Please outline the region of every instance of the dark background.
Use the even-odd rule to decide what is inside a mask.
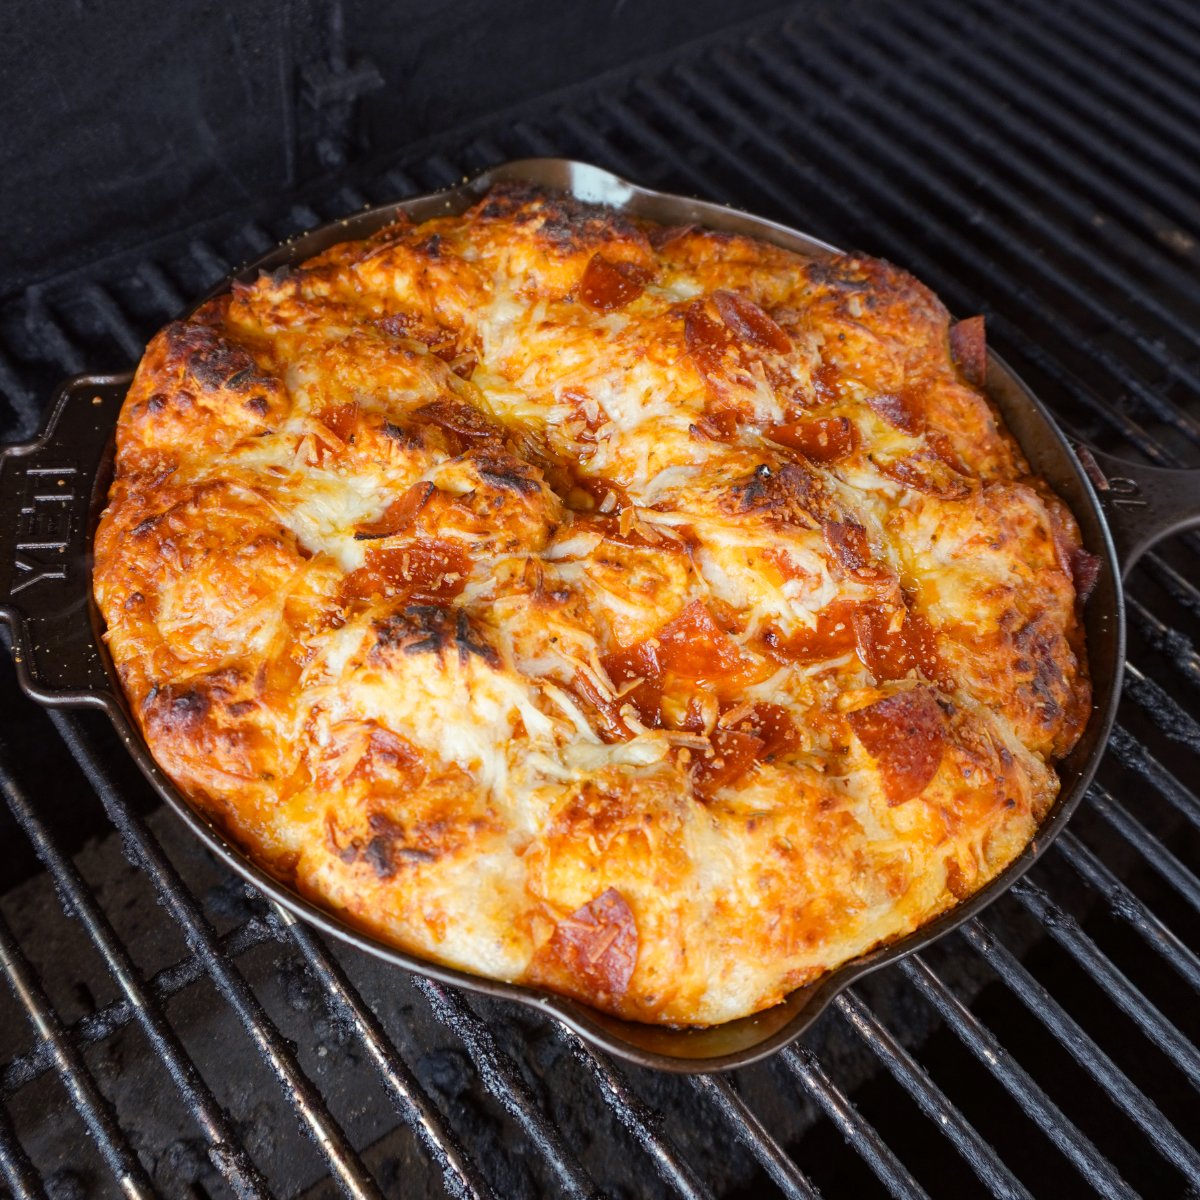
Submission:
[[[204,0],[62,0],[54,4],[18,0],[6,6],[0,49],[0,211],[7,236],[0,258],[0,300],[65,268],[260,200],[289,193],[367,153],[381,155],[657,53],[779,7],[773,0],[693,0],[677,5],[645,0],[506,0],[461,0],[453,4],[343,0],[247,0],[227,5]]]

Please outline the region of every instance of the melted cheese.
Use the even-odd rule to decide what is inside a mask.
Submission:
[[[996,875],[1030,839],[1058,788],[1051,763],[1077,740],[1090,704],[1071,568],[1079,537],[1063,506],[1034,479],[984,396],[955,366],[944,309],[908,275],[867,258],[806,259],[742,237],[659,229],[551,194],[501,188],[465,215],[394,227],[212,301],[152,341],[121,413],[115,479],[96,543],[95,591],[124,688],[154,755],[184,792],[264,865],[350,921],[427,957],[492,976],[544,985],[637,1020],[710,1024],[757,1011],[848,959],[918,927]]]

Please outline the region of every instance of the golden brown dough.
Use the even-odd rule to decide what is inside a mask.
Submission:
[[[508,186],[462,216],[394,226],[212,300],[151,342],[120,415],[116,475],[96,543],[95,590],[125,692],[154,754],[185,794],[270,870],[354,924],[421,955],[497,978],[535,982],[640,1021],[711,1024],[759,1010],[848,959],[916,928],[993,877],[1025,846],[1058,790],[1052,762],[1077,741],[1091,704],[1072,571],[1081,551],[1070,514],[1036,481],[980,389],[981,326],[952,327],[936,296],[896,267],[864,257],[806,258],[741,236],[653,226],[552,193]]]

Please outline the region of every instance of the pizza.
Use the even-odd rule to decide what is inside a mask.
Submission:
[[[1096,570],[1067,508],[1031,470],[986,395],[983,319],[954,322],[929,290],[899,268],[863,255],[804,256],[746,236],[652,223],[529,185],[498,185],[465,213],[391,226],[233,288],[158,333],[144,355],[119,417],[114,481],[95,541],[94,590],[127,703],[156,760],[185,796],[264,869],[344,922],[427,960],[551,990],[635,1021],[708,1026],[762,1010],[842,964],[917,929],[981,888],[1027,846],[1059,790],[1054,763],[1077,743],[1091,709],[1080,609]]]

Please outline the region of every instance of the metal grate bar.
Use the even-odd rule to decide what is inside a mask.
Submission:
[[[40,860],[50,872],[58,892],[104,958],[115,981],[119,985],[151,1045],[165,1065],[206,1134],[208,1155],[218,1170],[227,1175],[240,1196],[266,1196],[266,1182],[251,1161],[223,1111],[174,1032],[162,1008],[154,1000],[112,926],[67,856],[58,848],[23,790],[0,758],[0,785],[12,814],[31,841]],[[1,741],[0,751],[7,751]]]
[[[84,369],[84,359],[63,332],[56,317],[52,314],[41,291],[31,289],[26,295],[26,325],[47,358],[57,362],[63,371],[72,374],[81,373]]]
[[[1000,942],[976,917],[961,927],[960,934],[996,972],[1005,985],[1072,1055],[1078,1064],[1086,1070],[1169,1161],[1187,1177],[1200,1177],[1200,1153],[1184,1139],[1153,1102],[1122,1073],[1112,1060],[1062,1007],[1046,988],[1036,981],[1010,950]]]
[[[220,280],[228,272],[229,264],[206,240],[196,237],[190,242],[188,248],[192,260],[197,265],[202,283],[202,289],[206,289]],[[320,218],[313,212],[314,224],[319,222]]]
[[[1185,635],[1169,627],[1154,614],[1135,596],[1128,596],[1127,607],[1136,618],[1140,627],[1153,647],[1165,656],[1183,677],[1193,686],[1200,687],[1200,657],[1190,639]]]
[[[874,71],[889,78],[892,86],[907,100],[903,110],[906,123],[920,110],[927,125],[933,120],[950,129],[952,134],[935,139],[936,153],[959,170],[977,186],[984,180],[995,202],[1023,224],[1031,226],[1083,269],[1094,273],[1191,344],[1200,347],[1200,331],[1175,309],[1146,289],[1140,279],[1083,244],[1067,224],[1050,220],[1038,206],[1028,204],[1005,183],[1004,176],[1022,177],[1036,188],[1040,196],[1052,196],[1066,211],[1090,229],[1094,210],[1061,186],[1049,173],[1008,151],[987,129],[971,123],[953,105],[934,105],[934,95],[914,83],[897,65],[904,59],[882,53],[860,38],[840,44],[846,60],[852,61],[856,53]],[[1024,263],[1038,270],[1098,318],[1109,324],[1158,365],[1193,388],[1200,388],[1200,378],[1166,348],[1141,332],[1133,321],[1102,303],[1074,274],[1059,270],[1051,260],[1025,247]],[[889,110],[877,94],[868,103],[878,117],[885,118]],[[1004,162],[1003,176],[989,166],[997,161]],[[833,55],[832,61],[841,63],[843,55]]]
[[[1060,311],[1051,308],[1036,292],[997,273],[974,237],[968,238],[926,210],[921,213],[896,184],[897,177],[921,179],[922,161],[938,153],[951,162],[954,153],[934,139],[921,139],[920,156],[900,151],[894,138],[884,137],[859,114],[858,105],[836,106],[859,138],[854,154],[844,153],[844,158],[858,163],[857,170],[873,190],[888,188],[887,196],[918,227],[925,226],[964,263],[969,263],[1014,298],[1025,310],[1104,368],[1140,400],[1144,409],[1199,443],[1200,426],[1189,416],[1167,402],[1124,363],[1095,342]],[[987,230],[1009,261],[1020,261],[1069,295],[1103,323],[1120,329],[1109,311],[1097,303],[1091,293],[1056,269],[1048,258],[1037,255],[1022,239],[1009,235],[1001,226],[993,225]],[[749,116],[724,96],[715,92],[705,97],[718,112],[759,143],[767,140]],[[760,96],[759,102],[778,108],[782,97],[766,90],[760,79],[724,68],[729,85]],[[964,221],[969,223],[977,207],[938,175],[939,194],[960,209]],[[822,61],[825,78],[833,82],[832,90],[848,76],[835,58]],[[693,74],[680,72],[694,90],[701,87]],[[822,137],[822,150],[839,143],[833,137]],[[870,163],[862,162],[859,145],[870,149]],[[758,47],[767,61],[775,59],[770,47]],[[802,114],[789,103],[790,118],[799,122]],[[937,277],[944,273],[928,263],[928,276]],[[896,137],[905,135],[904,124],[897,126]],[[719,51],[712,58],[720,66],[723,59]],[[879,173],[887,163],[888,179]],[[775,78],[780,75],[776,59]]]
[[[101,760],[71,719],[60,711],[50,710],[48,715],[99,798],[112,821],[183,932],[190,948],[203,961],[208,973],[291,1098],[298,1113],[343,1190],[350,1196],[379,1197],[379,1192],[358,1155],[328,1111],[320,1095],[302,1071],[294,1055],[241,974],[221,954],[214,932],[177,872],[144,822],[124,803]]]
[[[136,274],[142,281],[153,296],[159,308],[170,317],[183,312],[187,302],[163,269],[150,260],[143,260],[136,266]]]
[[[1060,59],[1077,78],[1085,79],[1090,90],[1113,97],[1116,103],[1130,111],[1141,114],[1145,122],[1132,141],[1138,145],[1157,125],[1176,147],[1187,146],[1194,153],[1200,152],[1200,141],[1191,125],[1180,119],[1187,110],[1197,111],[1190,95],[1190,88],[1194,86],[1194,64],[1177,58],[1171,48],[1160,42],[1152,51],[1154,62],[1135,79],[1129,78],[1127,68],[1130,57],[1137,54],[1127,30],[1116,35],[1122,52],[1114,55],[1109,40],[1090,28],[1090,20],[1074,20],[1066,28],[1052,6],[1047,7],[1043,26],[1048,40],[1065,47]],[[1167,94],[1159,90],[1158,79],[1167,75],[1173,62],[1180,87]],[[1081,75],[1080,59],[1103,65],[1108,69]],[[1176,160],[1175,169],[1186,169],[1187,163]],[[1103,20],[1103,13],[1088,16]]]
[[[901,972],[941,1017],[959,1040],[1000,1083],[1035,1125],[1072,1164],[1084,1179],[1105,1197],[1124,1199],[1136,1195],[1091,1141],[1077,1128],[983,1023],[962,1003],[918,954],[905,957],[899,965]]]
[[[729,203],[730,198],[727,190],[719,186],[705,174],[701,172],[665,138],[647,123],[636,110],[618,97],[605,95],[599,98],[600,105],[621,125],[656,156],[670,163],[673,169],[690,182],[698,191],[721,203]]]
[[[582,1200],[588,1200],[595,1195],[594,1188],[573,1152],[566,1146],[558,1130],[545,1117],[515,1063],[496,1043],[484,1024],[459,993],[425,977],[413,976],[413,984],[424,995],[435,1015],[456,1033],[470,1052],[487,1088],[503,1107],[520,1125],[523,1131],[554,1171],[563,1195]]]
[[[31,392],[20,380],[8,359],[7,355],[0,351],[0,392],[7,400],[17,420],[17,428],[14,432],[15,437],[33,433],[41,410]]]
[[[1185,578],[1160,556],[1152,552],[1146,555],[1143,562],[1150,566],[1155,577],[1166,589],[1175,601],[1188,609],[1192,616],[1200,618],[1200,588]]]
[[[1184,38],[1193,37],[1200,35],[1200,28],[1195,21],[1195,14],[1185,6],[1180,6],[1173,0],[1159,0],[1158,9],[1158,17],[1163,18],[1169,13],[1169,21],[1173,23],[1175,28]]]
[[[1126,661],[1124,696],[1133,699],[1157,724],[1158,729],[1169,738],[1183,744],[1196,753],[1200,755],[1200,724],[1181,708],[1179,704],[1155,682],[1144,674],[1135,663]]]
[[[1122,727],[1118,725],[1114,729],[1110,744],[1110,748],[1124,765],[1135,771],[1154,786],[1155,790],[1196,828],[1200,829],[1200,798],[1186,787]]]
[[[346,212],[367,207],[370,203],[365,194],[354,186],[348,185],[338,190],[336,204]]]
[[[1193,908],[1200,912],[1200,881],[1185,865],[1139,822],[1101,785],[1095,784],[1088,790],[1087,798],[1090,805],[1140,853],[1150,867],[1154,870]]]
[[[1145,1035],[1186,1075],[1193,1086],[1200,1089],[1200,1053],[1156,1007],[1110,961],[1084,932],[1074,917],[1053,901],[1043,889],[1024,879],[1012,888],[1010,893],[1048,930],[1051,936]]]
[[[241,226],[240,231],[254,254],[262,254],[272,249],[278,245],[278,239],[273,237],[257,222],[251,221]]]
[[[457,1137],[395,1049],[378,1019],[366,1004],[339,964],[321,943],[317,935],[285,909],[275,904],[275,915],[297,946],[331,1006],[336,1005],[339,1015],[348,1018],[359,1040],[367,1050],[404,1123],[414,1128],[422,1144],[441,1168],[449,1193],[455,1197],[491,1197],[493,1191],[469,1162]]]
[[[80,290],[81,294],[86,297],[102,323],[123,352],[134,362],[139,358],[144,347],[143,339],[133,329],[112,297],[96,283],[92,282],[84,285]]]
[[[897,1198],[924,1197],[928,1195],[871,1124],[862,1116],[849,1098],[829,1077],[816,1054],[801,1043],[785,1048],[780,1055],[780,1060],[839,1131],[871,1168],[890,1193]]]
[[[464,157],[469,157],[479,165],[501,163],[508,157],[502,149],[488,136],[484,135],[474,138],[464,152]]]
[[[306,204],[296,204],[289,211],[289,219],[298,231],[304,231],[314,228],[322,223],[322,219],[319,214]]]
[[[1200,990],[1200,958],[1144,904],[1139,900],[1097,856],[1068,829],[1060,834],[1055,844],[1056,851],[1066,859],[1081,877],[1104,896],[1113,913],[1128,924],[1187,982],[1195,989]]]
[[[39,1037],[51,1046],[61,1079],[104,1159],[126,1196],[151,1200],[154,1191],[148,1176],[120,1127],[111,1106],[100,1090],[88,1065],[67,1037],[60,1020],[4,918],[0,915],[0,964]]]
[[[661,1176],[680,1195],[692,1200],[707,1200],[712,1193],[670,1144],[660,1137],[656,1130],[661,1121],[660,1116],[650,1109],[629,1086],[623,1075],[607,1056],[595,1051],[574,1032],[561,1026],[561,1034],[578,1062],[590,1073],[611,1108],[625,1127],[652,1158]]]
[[[1161,228],[1170,218],[1154,211],[1125,184],[1122,178],[1137,179],[1144,170],[1113,141],[1101,141],[1090,128],[1059,108],[1040,103],[1015,73],[1002,71],[994,64],[995,46],[989,39],[986,53],[977,53],[977,43],[952,26],[950,21],[925,22],[920,29],[914,28],[905,9],[894,12],[889,34],[904,30],[914,54],[924,45],[945,51],[941,54],[921,53],[922,68],[935,74],[965,110],[977,111],[986,122],[1022,139],[1025,147],[1033,146],[1056,164],[1055,168],[1093,195],[1105,197],[1112,211],[1143,234],[1137,239],[1158,277],[1165,273],[1183,294],[1196,292],[1196,280],[1163,251]],[[964,86],[948,65],[953,55],[970,56],[971,86]],[[1097,237],[1116,241],[1116,230],[1109,220],[1097,225],[1089,216],[1088,225]],[[1046,131],[1055,129],[1074,139],[1077,153],[1063,154],[1063,143],[1054,141]],[[1091,163],[1106,157],[1117,169],[1108,173],[1094,168]],[[1020,170],[1020,157],[1006,152],[1004,163]],[[1171,188],[1185,212],[1192,200]],[[979,88],[981,79],[991,87],[990,96]],[[1022,108],[1011,105],[1014,94],[1022,100]],[[972,127],[972,137],[981,130],[978,124]]]
[[[565,110],[559,116],[559,123],[575,140],[600,161],[611,163],[614,169],[628,177],[639,174],[638,167],[625,155],[620,153],[595,130],[591,126],[582,115],[571,110]]]
[[[82,1050],[106,1039],[134,1018],[132,1006],[127,999],[119,999],[80,1019],[67,1031],[74,1044]],[[32,1052],[14,1057],[0,1072],[0,1094],[12,1094],[55,1066],[49,1046],[42,1044]],[[199,959],[193,955],[157,973],[145,984],[157,1001],[165,1000],[200,979],[206,973]],[[261,920],[253,918],[217,941],[220,952],[230,958],[235,958],[266,941],[273,940],[276,934]]]
[[[834,1007],[900,1085],[912,1098],[925,1116],[944,1134],[992,1195],[1005,1198],[1028,1198],[1029,1193],[998,1156],[993,1148],[966,1119],[931,1079],[922,1067],[853,991],[845,991],[834,1002]]]
[[[525,121],[518,120],[512,124],[511,132],[536,156],[553,156],[557,151],[557,147],[538,129],[531,126]]]
[[[711,1100],[729,1123],[738,1139],[751,1150],[759,1163],[784,1195],[794,1200],[819,1200],[819,1194],[742,1098],[727,1077],[719,1075],[703,1075],[692,1077],[696,1089]]]
[[[1106,72],[1082,73],[1080,65],[1080,49],[1072,40],[1077,34],[1077,28],[1065,40],[1049,22],[1041,22],[1038,32],[1039,48],[1050,59],[1043,70],[1047,76],[1055,76],[1045,82],[1063,108],[1080,112],[1079,97],[1084,95],[1098,99],[1107,96],[1114,104],[1105,111],[1105,125],[1119,133],[1127,144],[1137,146],[1156,165],[1155,189],[1169,177],[1184,181],[1187,164],[1180,162],[1177,147],[1180,130],[1169,114],[1144,101],[1144,81],[1132,88],[1119,87],[1115,91]],[[1008,34],[1011,50],[1006,60],[1011,64],[1020,52],[1021,30],[1011,28]],[[1001,42],[1003,14],[993,14],[991,23],[996,41]],[[1135,125],[1123,116],[1127,112],[1139,114],[1140,120]],[[1193,207],[1187,202],[1182,210],[1186,213]],[[1086,119],[1089,113],[1085,110],[1080,113]]]
[[[0,1104],[0,1172],[15,1200],[45,1200],[46,1194],[42,1186],[40,1174],[33,1165],[18,1139],[7,1110]]]
[[[986,55],[973,53],[978,36],[960,8],[950,7],[938,13],[939,32],[954,38],[972,56],[971,69],[990,81],[996,95],[1002,95],[1014,113],[1023,113],[1026,123],[1035,127],[1041,122],[1045,127],[1073,140],[1082,151],[1082,159],[1070,161],[1067,169],[1082,172],[1087,168],[1083,159],[1111,169],[1114,185],[1124,178],[1124,188],[1136,213],[1135,222],[1146,225],[1146,204],[1135,199],[1146,174],[1145,165],[1136,163],[1117,139],[1098,137],[1093,114],[1078,112],[1079,92],[1062,83],[1052,71],[1023,54],[1006,39],[1004,30],[994,23]],[[1161,175],[1154,176],[1153,204],[1162,206],[1164,212],[1174,208],[1174,220],[1195,210],[1193,198]],[[1132,142],[1142,157],[1149,153],[1164,165],[1170,158],[1148,144],[1143,128]],[[1106,113],[1106,128],[1132,129],[1120,111]],[[1053,54],[1051,30],[1039,30],[1038,52]],[[1063,157],[1062,143],[1049,143],[1051,156]],[[920,30],[908,26],[919,45]],[[1047,103],[1047,90],[1058,103]],[[987,112],[993,114],[997,106],[990,104]]]
[[[390,168],[384,177],[387,184],[393,191],[396,196],[401,197],[412,195],[419,190],[416,181],[406,171],[399,167]]]

